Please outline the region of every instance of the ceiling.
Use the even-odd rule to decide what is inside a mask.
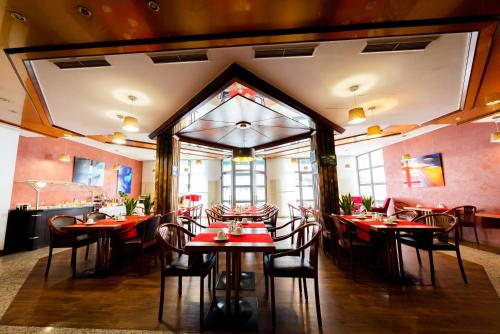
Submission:
[[[442,35],[423,51],[376,54],[359,54],[366,44],[366,40],[356,40],[321,43],[312,57],[265,59],[253,59],[252,47],[219,48],[208,50],[208,61],[202,62],[166,64],[153,64],[145,54],[128,54],[105,56],[111,67],[61,70],[49,60],[33,60],[34,69],[53,121],[56,125],[86,135],[107,134],[120,130],[121,122],[116,115],[133,115],[140,120],[140,133],[128,134],[129,139],[144,141],[152,141],[146,136],[165,120],[170,117],[196,93],[233,62],[241,65],[330,120],[344,127],[347,131],[341,136],[350,136],[366,132],[366,126],[377,123],[383,127],[395,124],[420,124],[458,109],[460,105],[470,33]],[[347,124],[347,110],[358,105],[375,108],[373,115],[368,114],[368,121],[360,125],[352,126]],[[348,87],[359,84],[356,102]],[[126,98],[130,94],[140,97],[132,106]]]

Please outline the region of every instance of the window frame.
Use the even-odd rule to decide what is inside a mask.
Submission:
[[[361,187],[371,186],[371,193],[376,205],[381,205],[385,199],[377,200],[375,197],[375,186],[385,186],[387,192],[387,184],[386,180],[383,182],[374,182],[373,175],[373,169],[382,167],[385,173],[385,160],[381,165],[377,165],[373,166],[372,163],[372,153],[377,151],[383,152],[383,149],[379,149],[371,151],[356,156],[357,177],[359,194],[362,195]],[[369,170],[370,176],[370,183],[361,183],[360,173]],[[368,162],[369,166],[365,168],[360,168],[359,161],[360,157],[368,155]]]

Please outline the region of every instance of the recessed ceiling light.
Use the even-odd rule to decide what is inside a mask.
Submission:
[[[154,12],[159,12],[160,8],[159,4],[155,1],[149,1],[147,5],[149,9],[153,11]]]
[[[461,117],[456,117],[455,120],[457,121],[461,120]]]
[[[77,11],[82,15],[86,17],[89,17],[93,14],[92,13],[87,7],[80,5],[77,6]]]
[[[11,11],[10,13],[11,17],[21,22],[26,22],[27,20],[25,16],[17,12]]]
[[[113,93],[114,97],[123,102],[127,104],[132,104],[135,106],[140,106],[147,105],[151,102],[148,96],[141,92],[129,89],[125,89],[121,88],[123,89],[117,89],[113,91]]]

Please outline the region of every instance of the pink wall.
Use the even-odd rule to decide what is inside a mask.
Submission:
[[[15,207],[16,203],[28,203],[35,204],[35,191],[27,185],[17,182],[32,179],[64,181],[72,182],[74,156],[105,162],[104,187],[93,187],[95,195],[104,193],[111,197],[117,197],[117,171],[112,171],[112,166],[116,164],[129,166],[133,168],[132,181],[132,191],[130,195],[136,197],[140,195],[142,175],[142,162],[111,153],[89,146],[65,139],[45,138],[32,138],[20,136],[14,180],[14,184],[11,202],[11,207]],[[90,199],[90,193],[64,192],[41,192],[40,201],[47,205],[54,204],[58,202],[71,201],[75,198],[80,199]],[[66,151],[71,157],[71,162],[62,162],[57,159]]]
[[[441,202],[450,208],[462,205],[474,205],[480,210],[500,212],[500,143],[490,143],[490,135],[494,130],[494,125],[490,123],[471,123],[458,126],[452,125],[384,148],[384,161],[388,196],[408,203],[435,206]],[[401,157],[405,153],[416,156],[434,153],[441,153],[445,183],[445,187],[415,188],[404,188],[400,165]],[[500,244],[500,230],[484,230],[480,233],[483,240],[487,239],[496,244]],[[470,239],[468,234],[466,239]]]

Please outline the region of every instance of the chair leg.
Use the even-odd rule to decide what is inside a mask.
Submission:
[[[274,277],[272,276],[270,277],[271,289],[271,302],[272,320],[272,325],[274,328],[276,324],[275,317],[275,292],[274,281]],[[300,283],[300,280],[299,281]]]
[[[318,277],[316,274],[314,278],[315,295],[316,309],[318,326],[321,328],[322,326],[322,321],[320,304],[319,295],[319,288]]]
[[[460,231],[459,235],[460,233],[460,241],[463,241],[463,229],[461,225],[459,229]]]
[[[179,276],[178,279],[178,296],[182,296],[182,276]]]
[[[435,285],[435,273],[433,259],[433,255],[432,250],[429,250],[428,252],[429,256],[429,260],[431,273],[431,277],[432,285]]]
[[[265,265],[263,264],[264,271],[265,285],[265,298],[268,299],[269,289],[269,279],[267,271]],[[264,260],[263,261],[264,263]]]
[[[477,231],[476,225],[474,223],[474,227],[473,225],[476,240],[476,244],[479,246],[480,244],[479,243]]]
[[[161,321],[162,321],[163,312],[164,298],[165,279],[165,278],[162,271],[161,275],[161,279],[160,296],[160,300],[159,309],[158,320]]]
[[[204,320],[203,322],[204,314],[204,276],[200,276],[200,329],[203,330],[204,328]]]
[[[89,250],[90,245],[87,245],[86,247],[85,260],[88,260]]]
[[[46,269],[45,273],[45,277],[49,276],[48,275],[48,273],[50,268],[52,257],[53,249],[51,246],[49,249],[49,253]]]
[[[299,291],[299,297],[302,297],[302,282],[300,278],[298,279]]]
[[[422,263],[419,251],[419,248],[416,248],[416,252],[419,265],[420,266],[422,266]]]
[[[308,301],[308,297],[307,284],[305,276],[303,279],[302,277],[303,283],[303,287],[305,300]],[[300,278],[299,279],[300,281]]]
[[[398,237],[397,244],[398,250],[397,248],[398,253],[398,257],[400,268],[400,273],[401,277],[404,277],[404,266],[402,254],[402,250],[401,243],[399,239]],[[398,234],[399,236],[399,233]]]
[[[212,269],[212,298],[215,298],[216,288],[216,278],[217,274],[215,266]]]
[[[468,282],[465,271],[463,265],[460,252],[458,245],[457,244],[456,250],[456,254],[459,266],[464,282],[467,284]]]
[[[72,265],[72,276],[75,277],[76,275],[76,264],[77,252],[77,248],[75,247],[76,248],[72,248],[72,257],[71,261]]]

